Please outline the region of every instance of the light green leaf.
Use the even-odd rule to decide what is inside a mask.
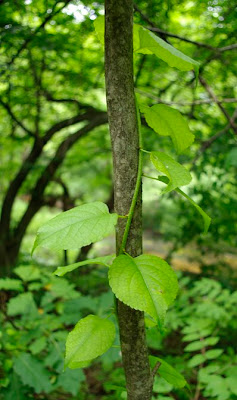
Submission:
[[[133,45],[135,53],[149,54],[153,54],[168,64],[169,66],[174,67],[182,71],[186,71],[195,70],[197,76],[199,68],[199,63],[181,52],[151,32],[147,29],[139,25],[134,24],[133,29]],[[105,20],[104,16],[99,16],[94,22],[95,30],[100,41],[103,46],[104,44],[104,30]]]
[[[45,336],[41,336],[43,337],[38,338],[34,341],[33,342],[29,347],[29,349],[33,355],[40,353],[47,345],[47,340]]]
[[[175,189],[180,186],[185,186],[191,182],[192,178],[188,170],[185,169],[182,165],[177,162],[172,158],[166,154],[162,152],[157,152],[151,152],[150,157],[151,161],[157,170],[165,174],[169,178],[169,182],[163,193],[167,193]]]
[[[162,359],[157,357],[151,356],[152,357],[148,357],[152,360],[152,367],[154,367],[155,366],[157,362],[161,363],[157,371],[160,376],[165,379],[168,383],[172,385],[176,388],[182,388],[187,385],[187,381],[185,379],[182,374],[181,374],[176,370],[168,363]]]
[[[174,67],[182,71],[186,71],[195,70],[197,75],[199,68],[199,63],[181,52],[151,32],[147,29],[140,27],[139,33],[140,43],[139,49],[136,46],[135,51],[139,53],[147,54],[147,50],[154,54],[159,58],[166,62],[169,66]]]
[[[126,304],[135,309],[146,312],[157,321],[163,323],[168,306],[172,303],[176,296],[178,289],[177,277],[173,270],[165,261],[158,257],[151,255],[143,255],[133,258],[127,255],[119,255],[114,261],[109,270],[109,282],[113,292],[117,298]]]
[[[92,360],[106,352],[112,345],[115,338],[115,327],[113,323],[106,319],[102,319],[97,316],[90,315],[78,322],[73,330],[68,335],[66,343],[66,347],[65,366],[72,369],[79,368],[87,364]]]
[[[104,32],[105,28],[104,27],[105,23],[105,19],[104,16],[100,16],[96,18],[93,23],[94,25],[95,30],[99,40],[100,41],[103,46],[104,44]]]
[[[23,291],[23,286],[21,281],[17,279],[5,278],[1,279],[0,280],[0,290],[4,290]]]
[[[115,256],[116,255],[110,255],[106,256],[100,257],[93,259],[89,259],[76,263],[67,266],[61,267],[63,266],[58,267],[54,274],[61,277],[62,276],[69,272],[70,272],[81,266],[90,264],[94,264],[103,265],[107,267],[109,267],[110,262],[112,261]]]
[[[162,104],[157,104],[151,107],[145,106],[141,107],[141,112],[143,113],[147,123],[155,132],[162,136],[170,136],[177,152],[180,153],[190,146],[194,140],[194,136],[190,130],[187,122],[179,111],[166,105]]]
[[[43,392],[48,393],[52,390],[52,386],[50,382],[50,375],[48,371],[44,367],[42,363],[35,358],[29,354],[25,353],[21,353],[18,357],[14,359],[14,371],[19,375],[21,379],[24,384],[34,388],[35,393],[39,393]]]
[[[214,349],[206,351],[205,356],[208,359],[213,359],[217,358],[223,353],[223,349]]]
[[[205,361],[205,357],[201,354],[198,354],[193,357],[192,357],[188,363],[188,367],[193,368],[201,364]]]
[[[207,233],[211,222],[211,219],[197,203],[184,192],[181,189],[177,188],[176,187],[175,191],[184,197],[195,207],[202,217],[203,218],[204,226],[204,233]],[[162,182],[166,184],[170,183],[169,182],[168,178],[163,176],[159,176],[157,179]]]
[[[20,266],[14,269],[14,273],[19,276],[22,280],[26,282],[40,279],[41,275],[39,268],[38,268],[34,266]]]
[[[32,254],[36,247],[40,246],[56,250],[77,249],[95,242],[101,240],[112,233],[117,222],[118,216],[117,214],[110,214],[107,205],[101,202],[95,202],[82,205],[62,213],[40,227],[37,233],[37,236],[33,247]]]
[[[184,350],[185,351],[189,352],[194,351],[200,350],[206,346],[205,341],[202,341],[198,340],[200,341],[195,341],[187,345]]]

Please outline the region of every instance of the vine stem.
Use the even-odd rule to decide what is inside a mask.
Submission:
[[[135,96],[136,109],[137,121],[138,125],[139,145],[139,154],[138,167],[136,183],[132,200],[128,215],[126,224],[121,244],[119,251],[119,255],[121,255],[125,250],[128,237],[136,205],[142,178],[143,156],[142,151],[140,151],[142,148],[143,144],[141,128],[141,122],[139,109],[138,104],[136,97]]]

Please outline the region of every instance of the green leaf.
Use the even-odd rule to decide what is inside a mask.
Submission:
[[[19,377],[16,373],[12,373],[10,376],[9,374],[10,384],[7,388],[6,392],[4,394],[4,400],[24,400],[27,398],[25,393],[26,389],[22,384]]]
[[[105,22],[105,18],[104,16],[100,16],[96,18],[93,23],[94,25],[95,30],[99,40],[104,47],[104,40]]]
[[[134,24],[133,35],[133,42],[134,52],[138,53],[147,54],[153,54],[168,64],[169,66],[174,67],[182,71],[186,71],[195,70],[197,76],[199,68],[199,63],[181,52],[151,32],[147,29],[139,25]],[[105,20],[104,16],[99,16],[94,22],[95,30],[100,41],[103,46],[104,44],[104,30]]]
[[[189,172],[184,167],[169,156],[165,153],[156,151],[151,153],[150,157],[151,161],[157,170],[165,174],[169,178],[169,182],[163,193],[167,193],[175,189],[180,186],[185,186],[191,182],[192,178]]]
[[[23,293],[13,298],[8,302],[7,309],[7,313],[9,316],[22,315],[37,315],[38,313],[37,309],[32,293],[26,292],[28,293]]]
[[[213,359],[217,358],[223,353],[223,349],[211,349],[213,350],[209,350],[205,353],[205,357],[208,359]]]
[[[190,146],[194,140],[194,136],[191,132],[189,128],[188,124],[182,115],[179,111],[166,105],[162,104],[157,104],[151,107],[145,106],[141,107],[141,112],[143,113],[147,123],[155,132],[162,136],[170,136],[177,152],[180,153]]]
[[[201,364],[205,361],[205,357],[201,354],[198,354],[193,357],[192,357],[188,363],[188,367],[193,368]]]
[[[204,226],[204,233],[207,233],[211,222],[211,219],[197,203],[179,188],[176,188],[175,191],[184,197],[195,207],[202,217],[203,218]],[[159,178],[158,176],[158,181],[160,181],[167,184],[169,183],[169,179],[168,181],[167,177],[161,176]]]
[[[4,290],[23,291],[23,289],[22,282],[20,280],[8,278],[3,278],[5,279],[0,279],[0,290]]]
[[[114,231],[114,226],[117,224],[118,214],[110,214],[107,205],[101,202],[95,202],[82,205],[62,213],[40,227],[33,248],[32,253],[39,246],[40,246],[56,250],[77,249],[103,239],[105,237],[109,235]]]
[[[184,350],[188,352],[195,351],[199,350],[205,347],[206,345],[205,341],[203,340],[201,341],[195,341],[187,345]]]
[[[42,363],[35,358],[29,354],[25,353],[21,353],[18,357],[14,359],[14,371],[19,375],[21,379],[24,384],[34,388],[35,393],[39,393],[43,392],[48,393],[52,390],[52,386],[50,382],[50,375],[48,371],[44,367]]]
[[[115,328],[114,324],[110,320],[102,319],[97,316],[90,315],[85,318],[79,321],[76,325],[74,329],[68,335],[66,343],[66,347],[65,366],[72,369],[79,368],[88,364],[92,360],[106,352],[112,345],[115,338]]]
[[[165,379],[168,383],[172,385],[176,388],[182,388],[187,385],[187,381],[185,379],[182,374],[181,374],[176,370],[168,363],[162,359],[157,357],[151,356],[152,357],[148,357],[152,360],[152,366],[154,367],[157,363],[157,362],[161,363],[157,371],[160,376]]]
[[[226,382],[228,387],[233,394],[237,396],[237,383],[236,376],[231,376],[226,378]]]
[[[174,301],[178,290],[178,284],[176,275],[170,266],[165,261],[158,257],[151,255],[143,255],[133,258],[127,255],[119,255],[114,261],[109,270],[109,283],[116,297],[126,304],[135,309],[146,312],[157,321],[163,323],[168,306]]]
[[[148,54],[148,51],[164,61],[171,67],[174,67],[182,71],[186,71],[195,70],[197,75],[199,68],[199,63],[181,52],[151,32],[143,27],[140,27],[139,34],[140,44],[134,50],[135,52],[144,54]],[[138,40],[135,44],[138,45]]]
[[[54,274],[61,277],[62,276],[69,272],[70,272],[81,266],[90,264],[94,264],[103,265],[107,267],[109,267],[109,264],[115,256],[116,255],[109,255],[101,257],[100,257],[93,259],[89,259],[76,263],[63,267],[62,266],[58,267]]]
[[[40,269],[34,266],[20,266],[14,269],[14,273],[19,276],[22,280],[26,282],[40,279],[41,275]]]
[[[41,336],[43,337],[38,338],[29,346],[29,350],[31,351],[33,355],[40,353],[47,345],[47,341],[45,336]]]

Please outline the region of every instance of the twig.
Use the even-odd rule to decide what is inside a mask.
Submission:
[[[202,76],[199,76],[199,80],[201,84],[206,90],[210,96],[217,105],[223,114],[226,118],[229,123],[235,134],[237,134],[237,127],[233,121],[228,113],[222,105],[221,103],[211,88]]]
[[[152,371],[152,374],[153,380],[158,370],[161,365],[161,362],[158,361],[154,367]]]
[[[154,23],[151,21],[147,15],[143,13],[141,9],[135,4],[134,3],[134,8],[141,16],[143,20],[147,22],[150,26],[148,28],[149,30],[157,33],[164,38],[169,37],[177,38],[178,39],[197,46],[205,48],[214,52],[223,52],[235,49],[237,48],[237,44],[234,44],[230,45],[220,48],[214,47],[208,44],[201,42],[193,40],[187,38],[161,29],[156,27]]]
[[[222,136],[227,133],[231,126],[230,124],[227,124],[222,130],[218,132],[207,140],[202,142],[202,143],[198,152],[195,158],[193,159],[192,164],[193,165],[191,169],[193,169],[194,166],[196,162],[200,157],[204,151],[212,145],[214,141],[215,141]],[[232,121],[234,122],[237,117],[237,108],[236,108],[231,118]]]
[[[30,136],[35,137],[34,133],[29,129],[19,120],[18,119],[13,112],[9,104],[4,102],[1,98],[0,100],[0,103],[6,110],[12,119],[13,120],[17,123],[16,124],[20,126],[24,131],[30,135]]]
[[[143,96],[150,98],[154,100],[158,103],[169,105],[191,106],[195,105],[210,104],[214,102],[216,102],[212,99],[198,99],[191,102],[179,102],[162,100],[162,99],[150,93],[145,92],[139,89],[135,89],[135,92],[142,95]],[[237,103],[237,98],[225,98],[217,100],[221,103]]]

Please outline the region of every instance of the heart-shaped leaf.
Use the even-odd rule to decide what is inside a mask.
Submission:
[[[174,190],[178,187],[187,185],[191,182],[192,178],[188,170],[185,169],[182,165],[177,162],[170,156],[162,152],[151,152],[150,158],[157,171],[164,173],[169,179],[169,182],[163,193],[167,193]]]
[[[179,111],[166,105],[162,104],[157,104],[151,107],[145,106],[141,108],[142,114],[143,112],[147,123],[155,132],[162,136],[170,136],[177,152],[180,153],[190,146],[194,140],[194,136],[191,132],[189,128],[188,123]]]
[[[119,255],[113,262],[109,270],[109,282],[113,292],[117,298],[132,308],[146,312],[158,322],[163,323],[168,306],[172,303],[176,296],[178,289],[178,284],[176,275],[168,263],[158,257],[151,255],[143,255],[133,258],[127,255]]]

